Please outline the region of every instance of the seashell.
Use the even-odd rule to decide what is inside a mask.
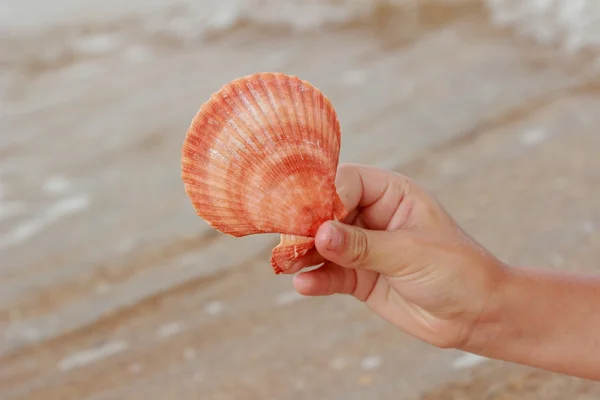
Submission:
[[[193,119],[183,142],[181,168],[185,189],[197,214],[218,231],[237,237],[263,233],[278,233],[282,235],[279,245],[272,250],[271,264],[276,273],[281,273],[314,246],[314,237],[319,226],[327,220],[346,218],[347,213],[336,191],[335,180],[341,141],[340,127],[335,110],[327,98],[311,84],[296,77],[278,73],[258,73],[234,80],[223,86],[204,103]]]

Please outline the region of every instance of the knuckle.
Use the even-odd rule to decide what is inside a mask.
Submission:
[[[370,253],[370,248],[367,237],[366,233],[361,230],[357,229],[352,233],[351,238],[351,242],[350,244],[352,249],[350,261],[352,265],[360,265],[364,263],[369,259]]]
[[[409,194],[411,190],[412,183],[411,179],[405,176],[398,174],[394,176],[390,176],[390,184],[394,190],[403,194]]]

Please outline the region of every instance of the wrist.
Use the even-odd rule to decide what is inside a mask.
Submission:
[[[493,282],[489,294],[482,310],[471,325],[468,336],[459,348],[460,350],[489,357],[494,352],[498,346],[498,342],[501,337],[509,335],[507,331],[505,314],[506,315],[510,297],[509,294],[517,284],[514,273],[512,271],[512,267],[506,264],[500,262],[494,267]]]
[[[600,379],[600,344],[597,339],[600,328],[600,315],[596,305],[600,303],[600,279],[571,273],[548,270],[505,266],[484,309],[473,325],[468,338],[460,349],[487,357],[522,364],[555,372],[570,374],[584,378]]]

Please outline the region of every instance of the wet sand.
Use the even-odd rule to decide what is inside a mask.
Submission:
[[[256,71],[275,70],[298,75],[323,90],[337,109],[343,130],[342,161],[381,165],[410,175],[429,187],[467,230],[507,262],[595,272],[600,258],[599,157],[600,75],[589,68],[584,55],[567,60],[552,49],[543,49],[491,26],[478,2],[462,2],[456,6],[428,6],[409,16],[383,12],[367,25],[342,27],[320,34],[295,34],[244,26],[200,44],[165,35],[135,36],[135,25],[86,27],[91,36],[124,31],[131,42],[93,52],[72,50],[47,58],[41,50],[58,46],[77,26],[28,38],[2,38],[0,170],[0,398],[5,399],[354,399],[377,398],[414,399],[590,399],[600,397],[600,385],[428,346],[395,330],[351,298],[302,298],[294,293],[289,276],[274,276],[267,260],[277,237],[230,238],[210,230],[193,212],[180,181],[179,156],[183,135],[200,104],[226,81]]]

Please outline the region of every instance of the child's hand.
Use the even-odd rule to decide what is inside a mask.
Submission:
[[[350,294],[367,304],[374,311],[409,334],[439,347],[459,347],[469,339],[472,326],[482,313],[495,287],[504,275],[504,265],[466,234],[461,229],[433,197],[407,177],[385,170],[359,165],[342,165],[339,169],[336,185],[339,194],[347,209],[352,210],[345,223],[329,222],[322,224],[316,235],[316,249],[301,260],[287,273],[296,272],[305,267],[326,262],[318,269],[301,273],[295,277],[294,286],[300,294],[315,296],[337,294]]]

